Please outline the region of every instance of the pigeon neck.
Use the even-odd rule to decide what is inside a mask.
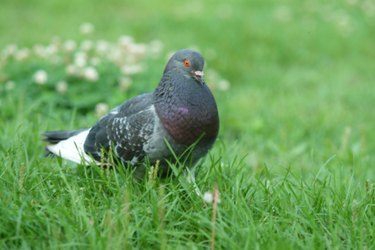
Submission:
[[[185,76],[179,75],[172,77],[167,72],[163,77],[159,85],[154,92],[155,107],[157,113],[165,128],[176,142],[185,145],[189,145],[195,142],[200,138],[200,143],[207,143],[215,140],[218,132],[218,116],[216,104],[212,95],[206,85],[197,83],[193,78],[186,78]]]

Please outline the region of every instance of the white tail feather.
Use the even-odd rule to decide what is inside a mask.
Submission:
[[[98,162],[84,152],[84,143],[90,130],[91,129],[87,129],[65,140],[60,141],[56,144],[50,145],[47,146],[47,149],[54,154],[63,158],[74,162],[80,164],[87,164],[94,163],[98,164]]]

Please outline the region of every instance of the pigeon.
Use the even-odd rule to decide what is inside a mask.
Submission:
[[[80,164],[113,165],[113,159],[125,166],[135,168],[138,176],[144,176],[146,164],[158,164],[160,175],[165,176],[171,173],[170,164],[179,161],[184,162],[187,168],[191,168],[197,163],[199,159],[206,155],[213,145],[217,137],[219,129],[219,117],[216,102],[210,90],[205,83],[203,74],[204,60],[200,53],[190,49],[183,49],[176,52],[168,61],[159,84],[153,92],[139,95],[128,100],[113,109],[99,120],[93,127],[71,131],[52,131],[44,133],[44,141],[48,142],[46,153]]]

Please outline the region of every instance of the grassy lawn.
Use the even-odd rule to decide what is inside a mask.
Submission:
[[[245,0],[219,1],[124,1],[117,0],[101,1],[15,0],[2,0],[0,16],[0,249],[208,249],[214,240],[214,249],[375,249],[375,86],[375,3],[368,0],[318,1],[249,1]],[[150,176],[137,183],[128,169],[106,170],[95,167],[78,166],[55,158],[43,158],[44,147],[40,134],[48,130],[64,130],[92,126],[102,112],[135,95],[153,90],[160,78],[169,52],[192,46],[200,51],[206,59],[206,80],[216,97],[221,119],[219,139],[209,154],[197,167],[197,185],[204,192],[220,192],[220,204],[208,203],[196,194],[183,174],[173,179],[159,180]],[[46,73],[46,80],[38,72]],[[84,67],[75,67],[83,61]]]

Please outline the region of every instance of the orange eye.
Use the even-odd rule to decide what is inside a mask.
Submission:
[[[184,66],[187,68],[188,68],[192,65],[191,64],[190,60],[186,59],[183,61]]]

